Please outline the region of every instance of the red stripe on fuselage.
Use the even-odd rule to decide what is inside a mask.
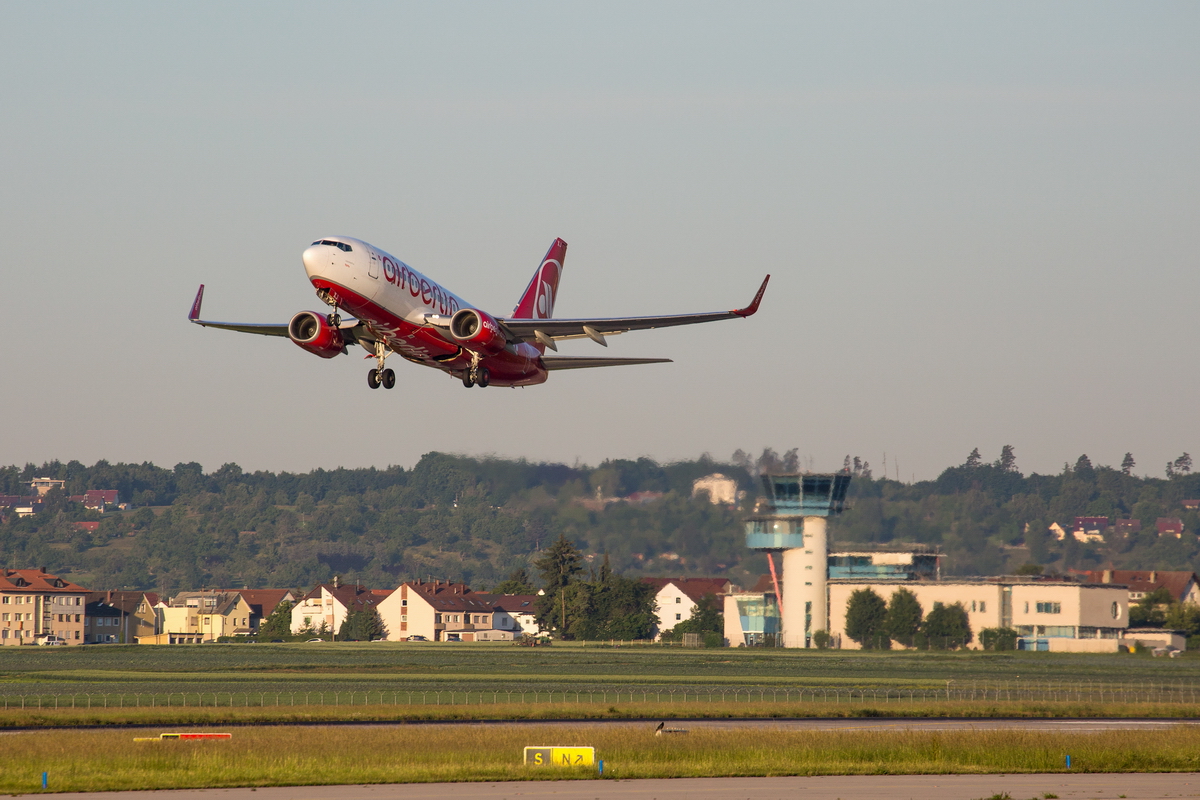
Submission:
[[[319,278],[313,278],[311,282],[317,290],[326,290],[338,305],[366,324],[374,334],[384,340],[391,350],[407,358],[449,373],[461,373],[471,365],[471,353],[444,338],[430,326],[415,325],[396,315],[384,307],[341,285]],[[523,342],[494,356],[481,358],[480,364],[489,370],[491,386],[520,386],[541,384],[547,379],[547,372],[541,365],[539,351]],[[457,357],[439,360],[452,355],[456,353]]]

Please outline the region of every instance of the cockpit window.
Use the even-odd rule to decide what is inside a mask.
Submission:
[[[318,242],[314,242],[314,244],[318,244],[334,246],[345,252],[352,252],[352,247],[347,244],[330,240],[321,240]]]

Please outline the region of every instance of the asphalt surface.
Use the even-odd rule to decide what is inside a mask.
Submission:
[[[443,800],[447,798],[478,798],[482,800],[549,799],[560,800],[777,800],[799,798],[806,800],[893,800],[935,798],[942,800],[978,800],[1006,794],[1014,800],[1055,796],[1062,799],[1123,798],[1130,800],[1148,800],[1160,798],[1200,797],[1200,773],[1168,773],[1164,774],[1070,774],[954,776],[847,776],[596,781],[557,781],[486,783],[404,784],[358,786],[286,787],[138,792],[69,793],[55,795],[61,800],[359,800]]]

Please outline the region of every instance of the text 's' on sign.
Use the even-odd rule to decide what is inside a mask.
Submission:
[[[566,747],[526,746],[524,750],[524,764],[531,766],[562,766],[566,767],[595,765],[595,751],[593,747]]]

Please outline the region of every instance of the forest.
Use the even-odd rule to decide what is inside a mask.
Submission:
[[[533,569],[542,552],[561,536],[580,550],[585,571],[606,568],[623,576],[723,576],[748,587],[766,570],[765,556],[744,548],[741,518],[753,509],[759,472],[799,469],[796,449],[780,454],[769,448],[754,458],[740,450],[725,462],[708,457],[662,465],[648,458],[606,461],[597,466],[555,464],[430,452],[412,467],[318,470],[302,474],[245,471],[231,463],[206,473],[197,462],[174,465],[57,462],[0,468],[0,494],[24,494],[33,476],[66,480],[66,490],[49,492],[41,512],[21,519],[8,512],[0,526],[0,561],[9,568],[41,566],[92,589],[155,589],[165,592],[212,587],[308,587],[336,576],[376,587],[394,586],[406,579],[429,576],[466,582],[478,589],[492,587],[518,568]],[[994,462],[986,462],[975,449],[963,464],[946,468],[935,480],[907,483],[873,476],[867,463],[847,455],[845,465],[853,474],[850,509],[830,524],[830,546],[935,544],[945,553],[944,572],[951,575],[1002,574],[1034,563],[1049,572],[1109,566],[1128,569],[1197,569],[1200,565],[1200,516],[1183,501],[1200,497],[1200,475],[1191,472],[1190,457],[1177,459],[1162,478],[1135,475],[1132,455],[1119,467],[1095,466],[1082,455],[1054,475],[1022,474],[1010,446]],[[1076,515],[1140,520],[1140,531],[1109,532],[1104,542],[1057,541],[1047,530],[1053,521],[1069,529]],[[738,507],[718,506],[692,494],[692,481],[717,471],[735,479],[746,495]],[[88,489],[117,489],[128,510],[97,513],[67,499]],[[1158,536],[1155,524],[1160,517],[1182,519],[1183,537]],[[100,523],[93,532],[75,524],[85,520]]]

